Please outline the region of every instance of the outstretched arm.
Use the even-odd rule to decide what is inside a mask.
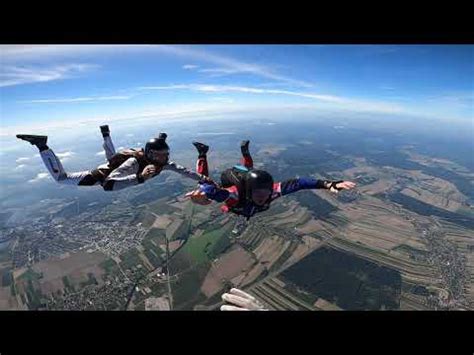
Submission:
[[[275,184],[275,191],[278,195],[276,196],[282,196],[299,191],[305,189],[327,189],[331,191],[336,193],[344,189],[352,189],[355,185],[355,183],[347,181],[338,181],[322,180],[311,178],[306,178],[295,178],[284,181],[280,183]]]
[[[235,203],[238,201],[238,193],[236,187],[226,188],[220,188],[215,185],[211,183],[202,183],[197,190],[192,191],[186,194],[186,197],[190,197],[193,202],[196,203],[205,205],[211,203],[211,200],[218,202]]]
[[[163,170],[168,170],[173,171],[179,174],[194,180],[197,181],[211,181],[210,178],[206,177],[205,175],[199,174],[180,165],[175,163],[176,162],[171,162],[164,166]]]

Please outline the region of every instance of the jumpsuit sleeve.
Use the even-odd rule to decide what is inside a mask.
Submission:
[[[212,184],[204,183],[199,185],[199,189],[200,191],[205,193],[207,198],[208,198],[217,202],[230,202],[234,200],[238,200],[238,197],[235,192],[229,191],[229,189],[221,188],[219,188]]]
[[[197,173],[182,166],[174,162],[169,163],[163,167],[163,170],[168,170],[173,171],[179,174],[194,180],[199,181],[206,180],[206,176]]]
[[[273,199],[292,193],[296,192],[300,190],[309,189],[325,189],[324,181],[312,178],[306,178],[294,178],[277,183],[274,184]]]
[[[103,186],[104,190],[111,191],[120,190],[125,188],[139,184],[144,181],[139,179],[139,164],[136,158],[131,157],[124,162],[119,167],[112,171],[104,181]]]

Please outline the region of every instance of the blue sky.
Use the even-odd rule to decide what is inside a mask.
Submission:
[[[298,45],[279,45],[127,46],[5,46],[0,46],[0,89],[2,134],[9,134],[19,127],[44,128],[59,123],[70,124],[85,120],[108,120],[167,112],[197,111],[222,112],[230,109],[279,108],[304,107],[315,112],[326,110],[402,114],[472,123],[474,94],[474,46],[462,45],[427,46],[423,45],[323,45],[308,46]]]

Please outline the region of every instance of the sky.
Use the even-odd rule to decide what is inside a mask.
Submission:
[[[92,45],[76,45],[20,46],[0,45],[0,102],[1,136],[10,135],[22,128],[23,133],[48,133],[48,127],[73,125],[79,122],[102,122],[142,116],[167,115],[171,117],[183,113],[267,109],[288,109],[302,107],[315,112],[336,111],[413,115],[421,118],[431,118],[473,124],[474,80],[474,46],[470,45],[195,45],[128,45],[124,46]]]
[[[385,124],[405,126],[416,119],[417,127],[426,125],[429,132],[435,129],[443,133],[454,127],[458,137],[474,136],[474,45],[163,45],[38,45],[22,46],[0,45],[0,197],[10,194],[17,195],[18,188],[41,185],[45,188],[51,180],[35,148],[15,138],[16,133],[48,135],[56,153],[68,169],[90,169],[90,151],[96,161],[103,161],[98,125],[109,123],[121,146],[140,147],[146,138],[138,136],[151,130],[167,129],[177,120],[221,120],[263,118],[276,120],[278,115],[286,119],[327,119],[337,127],[339,118],[354,120],[370,117]]]

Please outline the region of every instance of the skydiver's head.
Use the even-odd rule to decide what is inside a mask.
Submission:
[[[167,137],[166,133],[160,133],[158,138],[153,138],[148,141],[145,146],[145,156],[147,160],[154,164],[159,165],[164,165],[168,163],[169,157],[169,147],[166,142]]]
[[[251,199],[255,204],[259,206],[263,206],[269,199],[273,191],[273,179],[271,175],[267,172],[262,170],[252,170],[248,175],[247,182],[248,186],[248,190],[250,194]]]

